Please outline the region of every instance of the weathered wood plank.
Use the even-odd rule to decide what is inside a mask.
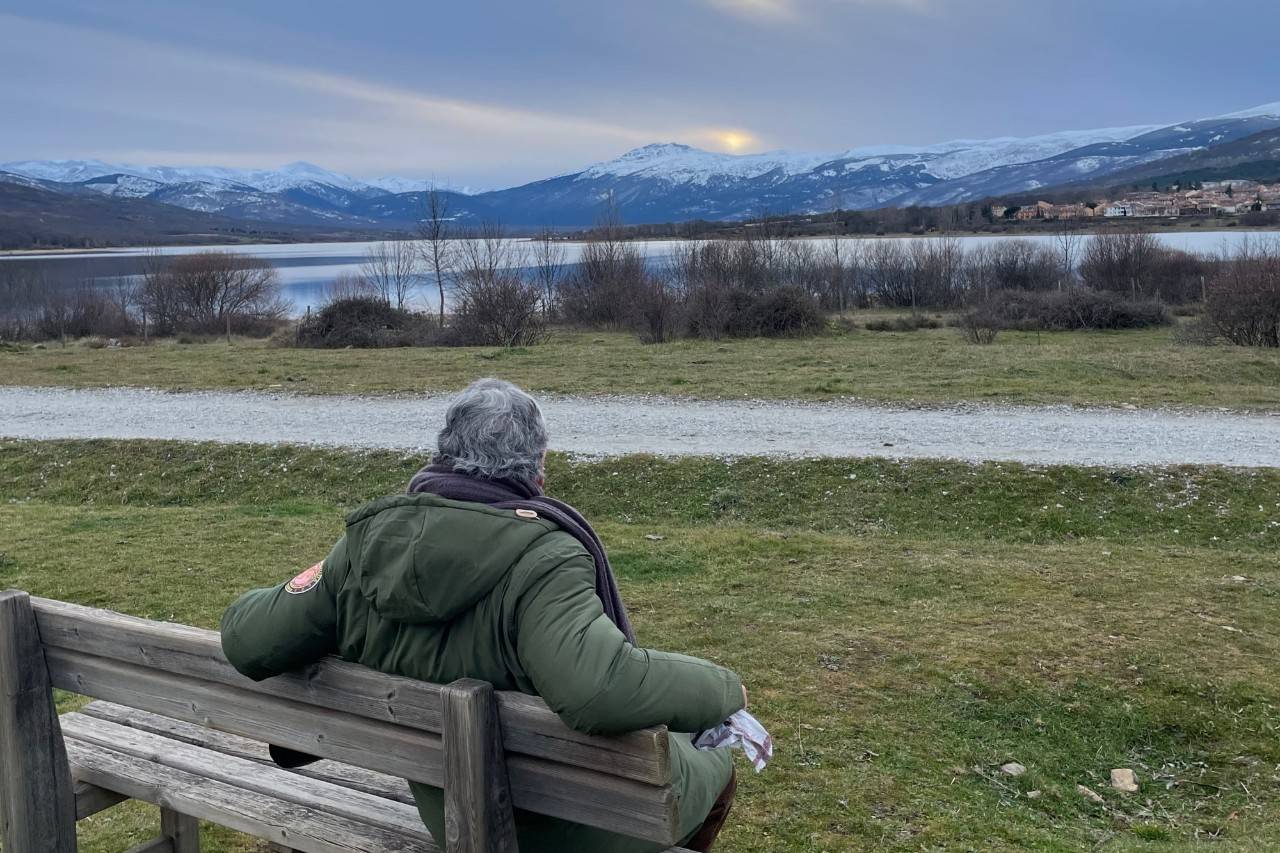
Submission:
[[[52,647],[45,652],[52,683],[57,687],[228,732],[439,787],[443,787],[443,754],[438,735],[194,679]],[[510,753],[507,758],[513,801],[517,807],[668,844],[677,841],[678,808],[670,786],[653,786],[581,768]]]
[[[78,713],[100,719],[269,766],[274,766],[264,742],[216,731],[191,723],[109,702],[99,700],[86,705]],[[406,781],[401,778],[330,760],[323,760],[298,768],[292,768],[287,772],[324,781],[405,804],[414,805],[414,799]]]
[[[477,680],[463,679],[446,686],[443,693],[444,795],[447,853],[518,853],[511,797],[496,703],[492,686]]]
[[[111,807],[127,799],[124,795],[81,782],[74,782],[73,791],[76,807],[76,820],[78,821]]]
[[[266,764],[271,764],[265,745],[260,742],[203,728],[197,725],[107,702],[98,701],[88,704],[80,713],[93,716],[222,752]],[[403,779],[369,771],[333,761],[323,761],[287,772],[308,776],[382,797],[412,803],[412,796]],[[508,764],[521,759],[508,756]],[[554,786],[554,780],[547,780],[547,786]],[[550,791],[548,796],[555,796],[555,791]]]
[[[436,844],[284,801],[74,739],[68,737],[67,748],[75,778],[119,791],[128,796],[307,853],[441,853]]]
[[[169,841],[174,853],[200,853],[200,845],[199,824],[197,818],[166,808],[161,808],[160,812],[161,820],[161,833],[164,838]]]
[[[412,837],[430,838],[415,807],[300,775],[277,767],[262,764],[72,712],[62,717],[65,736],[151,762],[191,773],[281,800],[305,806]],[[180,849],[176,853],[190,853]]]
[[[0,842],[5,850],[21,853],[76,853],[76,802],[41,642],[29,597],[25,592],[9,590],[0,592],[0,790]]]
[[[301,705],[265,695],[249,693],[205,681],[153,671],[116,661],[50,648],[47,653],[52,683],[61,689],[106,699],[227,732],[261,740],[324,757],[356,764],[438,786],[442,781],[442,759],[439,735],[369,720],[315,706]]]
[[[225,659],[217,632],[149,620],[37,597],[32,601],[45,645],[85,653],[343,711],[438,734],[442,724],[440,686],[380,673],[332,657],[298,672],[256,683],[240,675]],[[612,737],[586,735],[570,729],[537,697],[502,691],[497,696],[507,750],[659,785],[670,782],[669,739],[665,728],[654,728]]]

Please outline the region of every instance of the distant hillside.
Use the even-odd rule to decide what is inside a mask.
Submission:
[[[1268,182],[1280,182],[1280,129],[1269,129],[1241,139],[1121,171],[1109,176],[1104,185],[1092,184],[1108,189],[1155,184],[1164,187],[1177,183],[1188,184],[1198,181],[1249,180]]]
[[[87,191],[72,193],[44,189],[42,180],[17,182],[0,172],[0,248],[10,249],[38,246],[69,246],[187,242],[198,243],[223,243],[247,240],[277,240],[314,239],[324,233],[319,230],[257,223],[184,209],[144,199],[114,198]]]

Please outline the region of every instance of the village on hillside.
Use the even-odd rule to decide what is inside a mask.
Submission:
[[[1187,187],[1176,185],[1167,191],[1153,190],[1128,194],[1116,200],[1056,204],[1044,201],[1025,206],[992,206],[992,219],[1037,220],[1068,220],[1098,218],[1161,218],[1218,216],[1280,210],[1280,184],[1267,184],[1246,180],[1195,183]]]

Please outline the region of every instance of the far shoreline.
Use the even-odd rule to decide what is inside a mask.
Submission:
[[[1193,223],[1175,225],[1144,223],[1138,220],[1110,220],[1103,227],[1054,228],[1043,225],[998,231],[978,230],[941,230],[918,233],[899,232],[879,234],[801,234],[779,235],[779,239],[827,240],[833,239],[854,240],[972,238],[1051,238],[1063,233],[1086,236],[1136,228],[1156,234],[1280,233],[1280,225],[1243,225],[1236,222],[1205,227]],[[266,246],[360,244],[392,240],[417,240],[412,235],[398,235],[385,235],[351,239],[356,235],[347,235],[341,238],[284,240],[280,239],[248,240],[218,243],[183,242],[114,244],[90,247],[56,247],[0,249],[0,258],[54,258],[62,256],[74,257],[93,253],[112,254],[158,249],[214,250],[250,246]],[[729,233],[722,236],[635,235],[621,237],[623,242],[642,243],[675,242],[741,238],[741,234]],[[576,231],[557,240],[566,243],[586,243],[593,239],[588,231]],[[519,240],[532,240],[537,235],[513,228],[512,238]]]

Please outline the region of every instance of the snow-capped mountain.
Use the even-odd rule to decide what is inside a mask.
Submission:
[[[857,148],[833,155],[777,152],[748,155],[720,154],[674,144],[649,145],[574,173],[476,197],[509,214],[513,221],[544,221],[556,224],[583,224],[590,209],[599,210],[601,200],[612,195],[627,221],[640,223],[694,219],[731,219],[771,212],[819,212],[836,208],[855,209],[889,206],[952,204],[1098,178],[1142,164],[1230,142],[1280,126],[1279,103],[1227,115],[1170,126],[1150,125],[1061,132],[1034,137],[955,141],[921,146],[888,145]]]
[[[515,226],[591,224],[606,198],[613,197],[627,222],[640,223],[702,219],[732,219],[772,212],[811,212],[891,206],[952,204],[1070,184],[1101,181],[1164,160],[1224,146],[1280,127],[1280,101],[1246,110],[1184,123],[1067,131],[1031,137],[952,141],[927,145],[878,145],[831,153],[775,152],[738,155],[711,152],[676,143],[652,144],[573,172],[516,187],[473,194],[448,190],[451,214],[460,222],[494,218]],[[301,161],[271,170],[114,164],[95,160],[20,161],[0,165],[0,182],[4,172],[43,182],[41,186],[158,202],[197,211],[259,222],[352,227],[409,227],[421,217],[427,181],[395,177],[359,179]]]

